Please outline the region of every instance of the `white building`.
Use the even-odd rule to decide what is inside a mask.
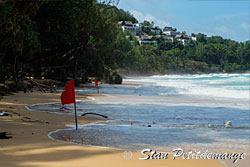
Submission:
[[[183,45],[184,45],[190,42],[190,39],[187,35],[179,34],[177,35],[176,35],[175,39],[183,43]]]
[[[191,39],[192,41],[196,42],[196,40],[197,40],[195,36],[192,36]]]
[[[148,44],[152,44],[156,46],[157,46],[158,42],[157,44],[157,41],[153,40],[152,37],[153,36],[142,35],[139,39],[139,44],[141,45]]]
[[[121,22],[117,22],[122,26],[122,30],[125,32],[126,31],[130,32],[132,36],[134,36],[140,33],[141,29],[141,28],[140,24],[136,23],[137,24],[134,24],[130,21],[119,21]]]
[[[170,36],[175,36],[179,34],[181,33],[176,31],[178,30],[174,27],[164,27],[163,32],[163,34]]]

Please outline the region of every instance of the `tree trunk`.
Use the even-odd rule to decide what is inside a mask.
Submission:
[[[16,68],[17,69],[16,65],[17,67],[17,55],[15,55],[13,69],[13,76],[15,81],[19,80],[18,79],[17,72]]]
[[[74,75],[75,85],[78,86],[79,84],[77,77],[77,68],[79,60],[80,55],[78,52],[77,55],[75,65]]]

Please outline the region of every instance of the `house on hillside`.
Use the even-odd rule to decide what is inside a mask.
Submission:
[[[164,34],[170,36],[175,36],[181,33],[176,31],[178,30],[174,27],[164,27],[162,31],[163,33]]]
[[[195,36],[191,36],[191,40],[195,42],[197,41],[195,40],[197,40]]]
[[[161,33],[161,29],[157,27],[153,26],[151,28],[150,26],[150,31],[155,34],[158,35],[162,34]]]
[[[190,42],[190,39],[187,35],[179,34],[175,36],[175,39],[183,43],[183,45],[184,45]]]
[[[152,44],[156,46],[157,46],[157,41],[153,40],[153,37],[151,36],[145,35],[141,35],[138,39],[140,45],[148,44]]]
[[[122,28],[123,32],[127,31],[131,33],[132,36],[135,36],[139,34],[141,30],[141,28],[140,24],[136,23],[137,24],[134,24],[130,21],[121,21],[117,23],[120,24]]]
[[[170,36],[163,36],[164,42],[167,43],[168,42],[172,42],[173,44],[174,41],[174,37]]]

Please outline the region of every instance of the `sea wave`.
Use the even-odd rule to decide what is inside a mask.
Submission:
[[[175,93],[177,95],[205,96],[213,97],[228,98],[249,99],[250,81],[250,74],[203,74],[201,75],[161,75],[163,76],[158,75],[150,77],[134,78],[129,78],[126,80],[132,81],[153,82],[157,84],[153,85],[155,84],[150,84],[152,92],[158,92],[157,87],[161,87],[159,95],[167,95]]]

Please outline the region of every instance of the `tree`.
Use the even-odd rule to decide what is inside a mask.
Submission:
[[[23,61],[30,59],[31,54],[36,53],[36,50],[39,50],[38,33],[36,32],[34,23],[31,19],[32,15],[35,14],[38,8],[38,1],[11,1],[7,3],[0,3],[0,34],[1,38],[0,43],[0,75],[2,80],[11,79],[18,80],[20,76],[24,75],[21,73],[19,73],[19,69],[21,69],[25,66]]]
[[[204,43],[206,43],[207,39],[206,35],[204,34],[198,33],[196,36],[197,42]]]

